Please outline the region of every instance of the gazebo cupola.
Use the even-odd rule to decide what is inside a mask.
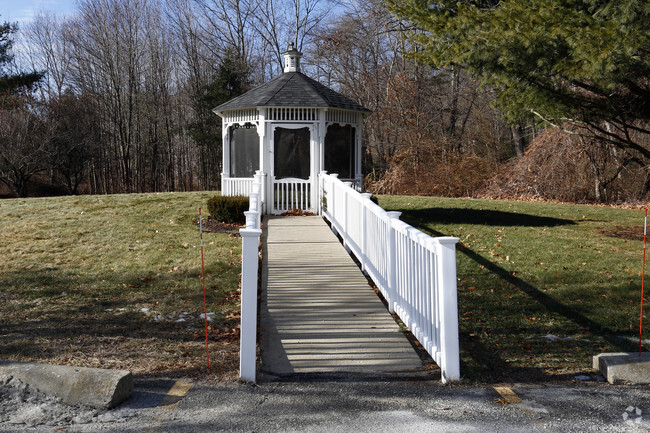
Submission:
[[[368,109],[303,74],[300,70],[301,53],[291,44],[288,50],[283,54],[285,62],[284,73],[264,84],[217,107],[213,111],[222,118],[223,132],[223,167],[221,188],[223,195],[249,195],[256,174],[263,177],[262,204],[264,213],[280,213],[296,208],[313,211],[318,210],[318,172],[325,171],[338,174],[340,179],[352,182],[360,190],[362,183],[361,160],[361,130],[363,117],[370,113]]]
[[[302,57],[302,53],[295,49],[294,44],[290,43],[289,50],[283,54],[285,62],[284,72],[300,72],[300,58]]]

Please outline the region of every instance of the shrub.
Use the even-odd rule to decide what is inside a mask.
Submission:
[[[544,131],[531,142],[524,156],[509,163],[488,184],[483,196],[493,198],[554,200],[568,202],[599,202],[610,203],[635,201],[640,200],[647,196],[650,184],[646,170],[630,160],[626,162],[627,154],[605,143],[592,138],[584,137],[551,128]]]
[[[249,198],[244,196],[214,196],[208,200],[207,204],[210,215],[214,220],[225,223],[237,223],[241,224],[245,223],[245,216],[244,212],[249,209]]]
[[[469,197],[476,196],[484,187],[487,181],[494,174],[497,164],[487,159],[472,155],[455,154],[442,152],[433,145],[428,146],[424,142],[404,149],[391,159],[389,168],[381,179],[368,185],[367,191],[378,194],[419,195],[454,197]]]

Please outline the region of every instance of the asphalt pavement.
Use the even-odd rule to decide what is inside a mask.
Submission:
[[[212,384],[182,380],[136,380],[132,397],[118,407],[107,412],[92,412],[92,416],[78,416],[75,422],[29,427],[25,425],[6,423],[0,424],[0,432],[139,432],[443,432],[627,432],[650,431],[650,394],[648,386],[626,386],[603,383],[537,384],[502,384],[491,386],[470,386],[465,384],[443,385],[436,379],[348,375],[330,376],[298,376],[279,381],[262,381],[256,385],[237,383]]]

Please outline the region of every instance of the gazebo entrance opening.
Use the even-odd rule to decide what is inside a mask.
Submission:
[[[312,127],[297,125],[274,126],[272,147],[273,159],[272,173],[273,185],[273,208],[272,213],[282,213],[293,209],[312,210],[311,195],[311,180],[316,178],[316,173],[312,171],[312,140],[311,133]]]

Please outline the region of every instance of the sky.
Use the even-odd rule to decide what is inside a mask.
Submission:
[[[12,23],[19,22],[19,27],[31,21],[34,15],[39,11],[50,11],[59,14],[71,14],[76,8],[76,0],[0,0],[0,23],[7,21]]]

